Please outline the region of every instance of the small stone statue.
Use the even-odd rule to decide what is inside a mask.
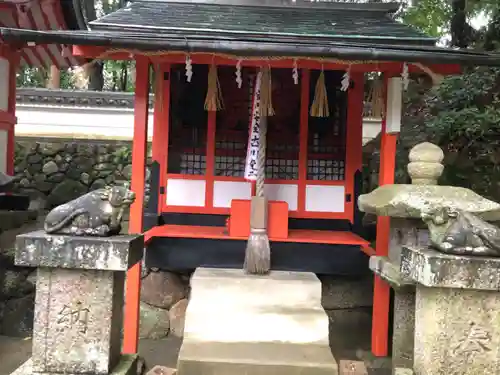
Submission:
[[[131,191],[126,187],[119,186],[115,186],[96,190],[88,193],[74,200],[53,209],[47,216],[45,220],[44,227],[45,231],[50,234],[66,234],[78,236],[107,236],[119,234],[121,230],[121,223],[124,212],[135,200],[135,193]]]
[[[500,257],[500,229],[493,225],[488,223],[471,213],[463,211],[453,210],[447,208],[441,207],[426,213],[422,213],[421,218],[427,225],[429,229],[431,247],[444,253],[458,255],[483,256]]]

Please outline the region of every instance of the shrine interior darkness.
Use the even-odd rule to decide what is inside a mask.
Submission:
[[[204,108],[204,104],[207,87],[208,65],[193,65],[193,74],[191,82],[186,81],[184,64],[172,65],[171,79],[168,167],[167,173],[187,175],[205,175],[207,145],[208,113]],[[243,85],[238,88],[233,67],[218,66],[218,74],[224,107],[216,115],[215,154],[214,176],[239,177],[243,179],[248,140],[248,133],[252,102],[253,88],[257,71],[253,68],[242,68]],[[299,168],[301,89],[301,80],[295,85],[289,69],[272,69],[272,97],[275,115],[268,118],[268,127],[266,161],[266,178],[276,180],[299,180]],[[307,180],[341,181],[345,180],[345,167],[347,112],[347,93],[340,90],[343,71],[324,71],[330,116],[325,118],[308,117]],[[311,74],[309,93],[309,105],[313,101],[316,81],[321,71],[313,70]]]

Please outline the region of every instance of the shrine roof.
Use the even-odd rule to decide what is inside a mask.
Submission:
[[[500,66],[499,54],[469,49],[455,49],[438,47],[435,40],[413,28],[396,21],[394,15],[400,7],[395,3],[347,3],[304,0],[157,0],[135,0],[126,7],[90,23],[90,30],[30,30],[0,26],[0,37],[10,43],[26,43],[34,45],[44,45],[54,43],[65,45],[98,47],[105,51],[124,52],[130,54],[158,55],[170,53],[199,53],[224,55],[234,59],[248,58],[315,59],[319,61],[337,60],[352,63],[395,62],[474,66],[479,65]],[[107,58],[106,52],[95,55],[80,52],[79,56]]]
[[[313,2],[301,0],[294,2],[279,0],[220,0],[216,1],[204,0],[187,1],[173,0],[164,1],[154,0],[136,0],[128,6],[90,23],[91,30],[100,31],[114,31],[137,32],[148,34],[164,34],[212,39],[228,38],[242,40],[261,40],[294,43],[313,39],[317,41],[351,41],[393,45],[412,44],[434,45],[436,40],[409,26],[396,21],[392,15],[399,9],[399,3],[359,4],[332,2]]]
[[[87,25],[82,13],[81,5],[78,1],[60,0],[0,0],[0,27],[21,29],[28,30],[39,30],[43,31],[58,30],[76,30],[87,29]],[[33,67],[47,67],[51,65],[55,65],[62,69],[77,65],[81,63],[83,59],[73,56],[70,48],[64,44],[50,43],[51,44],[33,46],[29,45],[25,45],[20,49],[18,45],[15,50],[19,50],[21,64],[26,64]],[[0,39],[0,49],[5,42],[1,37]]]

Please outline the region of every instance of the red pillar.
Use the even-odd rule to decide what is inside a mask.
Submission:
[[[152,159],[160,164],[160,186],[166,187],[169,136],[170,106],[170,83],[171,85],[170,74],[171,68],[170,64],[162,63],[155,66],[155,93],[154,116],[152,148]],[[158,212],[161,212],[166,198],[166,192],[165,189],[159,192],[159,197]]]
[[[7,132],[7,140],[6,149],[0,150],[0,152],[5,153],[6,167],[5,173],[12,175],[14,174],[14,162],[15,140],[15,129],[14,129],[16,121],[15,113],[16,101],[16,72],[19,61],[18,54],[10,49],[7,45],[0,46],[0,58],[7,62],[8,66],[5,77],[0,77],[0,78],[4,83],[1,87],[3,99],[7,98],[7,106],[3,108],[0,108],[0,130]]]
[[[356,171],[362,171],[362,141],[363,119],[364,91],[364,73],[351,73],[351,78],[353,85],[348,91],[348,112],[347,116],[348,120],[346,140],[347,149],[346,150],[346,176],[348,176],[346,183],[346,194],[350,194],[354,197],[354,179]],[[354,211],[356,203],[353,198],[350,202],[345,202],[346,219],[349,219],[353,224],[354,220]]]
[[[390,287],[379,276],[375,276],[372,324],[372,353],[376,356],[387,356],[388,352],[388,338],[389,318],[390,296]],[[385,102],[386,109],[382,120],[380,156],[379,186],[394,183],[395,167],[395,161],[397,134],[389,134],[386,130],[387,96],[387,81],[384,92],[386,93]],[[376,256],[387,256],[389,248],[390,224],[390,217],[378,217],[376,231]]]
[[[11,116],[14,121],[11,127],[8,131],[7,152],[7,164],[6,173],[10,175],[14,175],[15,138],[15,125],[17,121],[15,116],[16,108],[16,72],[18,67],[19,61],[19,57],[17,53],[11,52],[9,60],[10,64],[9,65],[9,95],[8,112]]]
[[[136,199],[130,210],[129,234],[143,233],[143,224],[145,177],[147,150],[148,106],[149,92],[149,60],[145,57],[140,56],[136,60],[136,79],[134,113],[134,131],[132,151],[132,175],[131,188],[136,194]],[[139,317],[140,293],[141,285],[141,262],[139,262],[128,270],[126,282],[126,296],[124,316],[124,331],[123,350],[124,354],[132,354],[137,353],[138,349]]]

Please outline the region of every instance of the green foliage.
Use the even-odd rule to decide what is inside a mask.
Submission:
[[[448,25],[452,15],[450,2],[441,0],[426,0],[422,1],[418,1],[417,4],[406,9],[401,18],[405,23],[413,26],[432,37],[441,38],[449,31]]]
[[[423,111],[424,129],[431,139],[442,147],[445,151],[445,170],[442,183],[468,187],[494,200],[500,201],[500,69],[486,68],[476,68],[460,76],[447,78],[436,90],[432,90],[425,98],[425,107]]]
[[[123,146],[118,148],[114,151],[113,156],[113,163],[118,164],[126,164],[132,160],[132,150],[130,146],[131,145],[125,145]]]
[[[76,88],[74,82],[73,75],[71,71],[72,70],[65,70],[61,71],[60,81],[60,85],[61,89],[69,89],[73,90]]]
[[[45,87],[48,75],[47,70],[43,69],[27,67],[22,67],[19,71],[16,76],[16,83],[17,87],[24,87],[41,88]]]

